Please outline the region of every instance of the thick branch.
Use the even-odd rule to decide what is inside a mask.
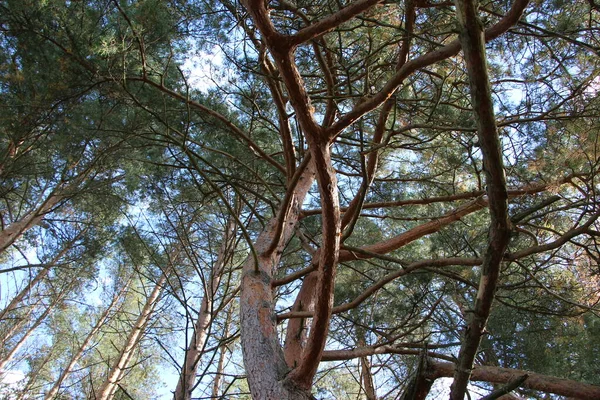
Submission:
[[[518,376],[528,375],[528,379],[523,383],[522,387],[530,389],[583,400],[594,400],[600,398],[600,386],[591,385],[571,380],[520,370],[490,366],[475,366],[471,374],[471,380],[476,381],[482,381],[491,383],[504,384],[514,381]],[[455,367],[454,363],[443,363],[431,361],[427,364],[430,366],[430,377],[434,379],[453,376]]]
[[[277,32],[270,19],[266,4],[263,0],[247,0],[244,3],[254,22],[264,38],[283,80],[287,90],[290,102],[295,111],[300,125],[309,139],[316,141],[320,141],[321,131],[320,127],[313,118],[314,108],[308,95],[302,78],[295,64],[294,49],[290,42],[289,37],[284,36]]]
[[[422,349],[414,348],[408,348],[397,346],[384,345],[380,346],[372,346],[360,347],[349,350],[331,350],[323,352],[322,361],[334,361],[347,360],[379,354],[390,354],[413,355],[419,355],[422,353]],[[453,358],[449,356],[431,351],[427,352],[428,357],[451,361]]]
[[[440,61],[458,54],[461,48],[461,44],[459,40],[455,40],[447,45],[408,62],[399,69],[392,79],[375,95],[363,102],[361,102],[352,110],[339,119],[334,125],[327,129],[325,135],[333,137],[353,123],[363,115],[373,110],[382,104],[393,94],[406,78],[416,71]],[[520,18],[528,3],[528,0],[516,0],[506,16],[493,26],[489,28],[485,31],[485,41],[493,40],[512,27]]]
[[[456,0],[456,11],[460,29],[460,38],[470,83],[471,99],[476,119],[489,200],[490,224],[488,243],[481,270],[480,282],[476,300],[465,332],[465,336],[459,354],[450,396],[450,400],[463,400],[471,370],[489,315],[494,298],[500,271],[500,266],[510,238],[510,224],[508,214],[508,199],[501,144],[496,127],[493,103],[486,61],[485,41],[483,26],[478,17],[477,0]]]
[[[322,217],[322,243],[319,254],[318,281],[315,295],[316,299],[315,310],[306,347],[299,365],[289,374],[289,379],[302,388],[309,389],[321,359],[321,355],[325,347],[333,305],[334,284],[340,246],[340,221],[339,198],[335,171],[332,166],[329,144],[312,144],[310,148],[317,172],[317,180],[321,197]]]
[[[335,13],[307,27],[302,29],[290,38],[293,46],[306,42],[332,30],[343,23],[353,18],[367,10],[376,4],[381,2],[384,0],[360,0],[355,2]]]
[[[487,206],[487,200],[483,198],[479,198],[463,206],[458,208],[447,215],[430,222],[421,225],[390,239],[369,246],[365,246],[364,250],[375,253],[381,254],[385,254],[397,249],[419,238],[438,231],[442,228],[456,221],[465,216],[481,209]],[[366,258],[359,254],[348,251],[340,251],[340,262]]]

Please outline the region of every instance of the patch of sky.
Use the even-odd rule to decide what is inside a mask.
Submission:
[[[224,54],[218,46],[214,46],[210,51],[202,50],[198,52],[190,52],[186,58],[182,66],[183,71],[188,83],[191,87],[204,93],[208,93],[209,90],[219,86],[225,82],[223,75],[223,70]]]
[[[2,310],[6,308],[10,302],[35,276],[35,271],[27,266],[34,265],[39,265],[41,262],[38,256],[38,250],[34,247],[28,247],[23,250],[11,252],[5,261],[0,264],[0,271],[10,269],[12,271],[0,273],[0,306]],[[24,386],[26,374],[29,369],[26,360],[19,357],[14,357],[14,361],[7,365],[8,369],[0,371],[0,395],[4,395],[15,391]],[[37,333],[27,340],[27,343],[36,343],[36,347],[48,341]],[[24,304],[34,303],[33,295],[26,297],[23,301]],[[1,398],[10,398],[10,396]]]
[[[434,383],[431,390],[425,400],[433,400],[445,398],[449,398],[450,392],[450,387],[453,381],[453,378],[438,378]],[[467,389],[469,393],[469,398],[473,398],[474,395],[478,397],[482,397],[489,393],[489,391],[469,383]]]
[[[41,262],[38,258],[36,248],[29,247],[17,252],[11,252],[5,261],[0,264],[0,306],[3,310],[14,297],[30,279],[33,279],[34,271],[27,266],[40,264]]]
[[[220,38],[218,43],[211,45],[207,45],[207,41],[197,45],[191,42],[186,44],[188,49],[181,58],[183,59],[182,70],[189,86],[206,94],[212,90],[234,84],[239,77],[239,70],[237,67],[236,59],[241,58],[257,60],[259,55],[252,46],[248,44],[242,28],[237,27],[230,30],[226,40]]]

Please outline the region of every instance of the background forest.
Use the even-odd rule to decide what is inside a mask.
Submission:
[[[597,196],[600,155],[600,3],[580,0],[272,0],[0,0],[0,397],[10,399],[380,399],[491,398],[517,399],[600,398],[600,200]]]

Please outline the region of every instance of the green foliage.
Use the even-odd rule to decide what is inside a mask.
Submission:
[[[212,291],[214,316],[200,363],[198,393],[210,394],[218,351],[225,352],[223,398],[250,399],[237,339],[239,323],[235,301],[242,274],[239,267],[290,189],[293,171],[286,171],[286,160],[297,166],[308,153],[307,138],[282,75],[245,8],[233,1],[118,1],[1,0],[0,15],[0,222],[2,233],[35,216],[0,253],[1,273],[16,271],[14,289],[0,291],[3,306],[40,271],[50,268],[44,280],[0,324],[0,334],[19,328],[6,342],[11,345],[31,326],[16,321],[41,315],[42,305],[65,294],[38,331],[45,340],[29,344],[18,355],[24,362],[12,364],[28,373],[28,393],[40,394],[49,388],[118,291],[129,285],[58,394],[58,398],[88,398],[101,386],[154,285],[164,276],[169,278],[114,398],[156,398],[162,371],[178,372],[203,296]],[[600,384],[600,325],[594,300],[598,295],[598,116],[599,27],[594,2],[534,1],[514,28],[487,44],[489,70],[508,183],[511,239],[486,337],[476,361]],[[343,247],[368,247],[432,225],[474,201],[485,201],[485,170],[461,54],[415,70],[403,79],[386,103],[366,113],[337,135],[331,149],[343,208],[367,186],[361,213]],[[385,283],[353,309],[332,316],[327,349],[349,349],[365,346],[398,346],[399,354],[376,356],[373,371],[379,393],[399,397],[416,365],[415,350],[429,343],[442,359],[455,355],[477,291],[480,269],[471,259],[484,257],[488,243],[489,215],[484,208],[435,227],[383,256],[340,263],[336,272],[334,306],[344,306],[394,272],[402,276]],[[294,60],[320,125],[329,115],[334,122],[387,87],[402,65],[400,49],[409,37],[408,63],[457,39],[455,9],[444,2],[419,2],[412,33],[406,32],[406,2],[383,2],[297,47]],[[278,280],[309,266],[322,241],[321,198],[314,185],[301,207],[304,213],[274,273]],[[269,1],[273,27],[283,34],[293,34],[354,2]],[[317,397],[343,399],[363,396],[358,361],[323,365],[314,389]],[[194,88],[187,70],[190,58],[205,58],[215,53],[213,81]],[[231,217],[237,224],[219,287],[212,287],[213,269]],[[514,2],[483,2],[479,8],[486,29],[498,22]],[[277,311],[288,312],[301,283],[299,279],[273,290]],[[365,179],[371,154],[379,155],[372,181]],[[434,260],[404,274],[397,271],[424,260]],[[435,260],[461,258],[451,265],[433,265]]]

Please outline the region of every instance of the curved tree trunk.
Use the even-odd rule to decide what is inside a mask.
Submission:
[[[299,179],[295,188],[292,206],[282,222],[281,237],[277,237],[278,218],[274,217],[256,241],[255,248],[258,255],[256,260],[251,256],[244,262],[241,288],[240,303],[241,325],[241,339],[244,363],[248,376],[248,380],[253,399],[276,400],[293,399],[304,400],[311,398],[310,394],[285,381],[289,370],[277,334],[277,323],[275,318],[273,292],[271,285],[274,271],[279,261],[283,249],[291,237],[298,219],[300,208],[314,180],[314,166],[311,162]],[[276,239],[278,248],[268,254],[264,253]]]

